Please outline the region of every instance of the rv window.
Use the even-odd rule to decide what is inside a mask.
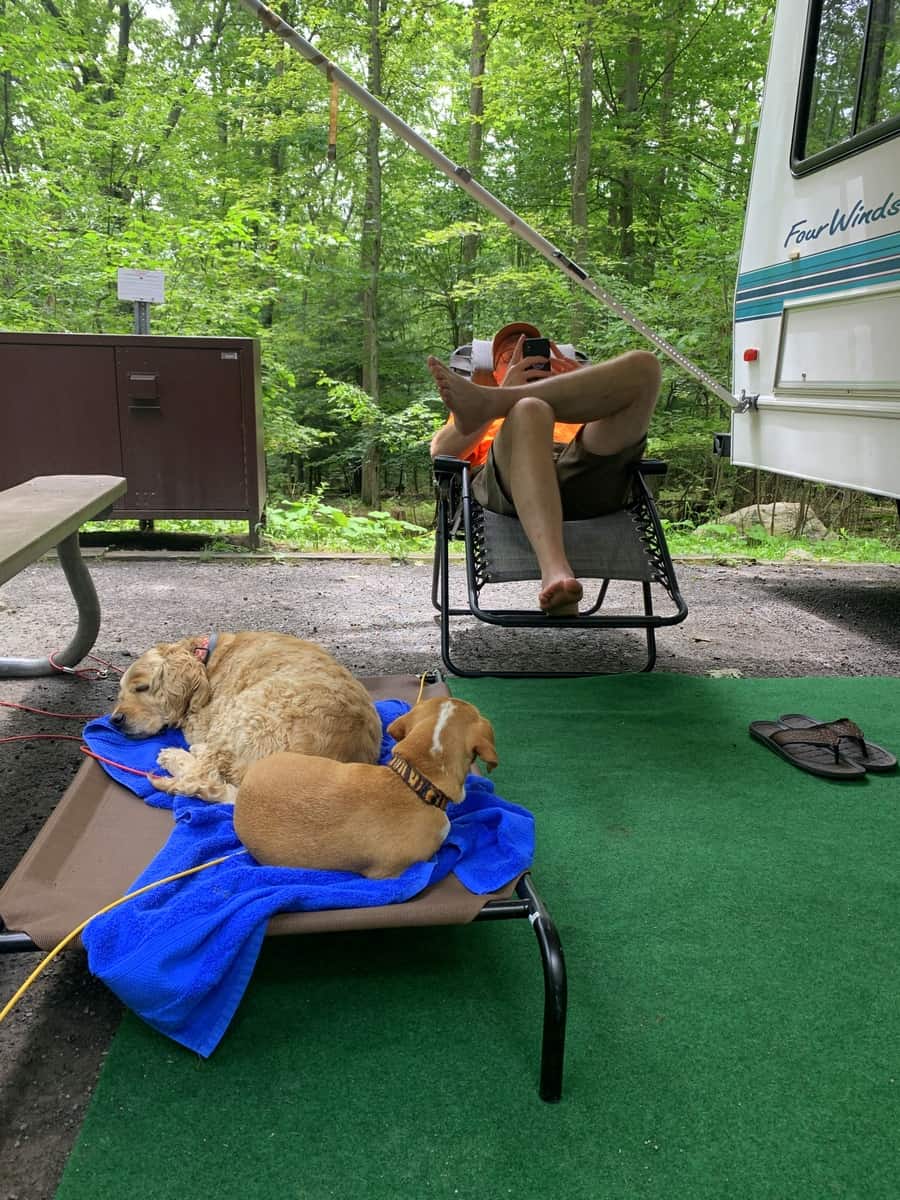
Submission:
[[[811,0],[794,142],[793,169],[798,175],[879,140],[900,128],[900,2],[896,0]]]

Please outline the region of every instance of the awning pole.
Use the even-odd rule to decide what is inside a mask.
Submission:
[[[568,277],[605,305],[621,319],[732,408],[740,407],[738,400],[716,380],[686,357],[681,351],[659,335],[597,283],[580,267],[477,182],[465,168],[454,163],[351,77],[342,71],[279,16],[259,0],[241,0],[242,4],[259,18],[261,22],[355,99],[368,111],[494,215]]]

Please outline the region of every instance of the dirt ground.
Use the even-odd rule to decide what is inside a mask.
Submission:
[[[430,563],[290,558],[277,561],[98,552],[90,561],[104,618],[95,654],[122,668],[155,641],[218,630],[277,629],[320,641],[356,674],[417,673],[440,666],[439,632],[430,603]],[[738,670],[743,676],[892,675],[900,674],[900,568],[893,566],[826,567],[801,565],[678,565],[679,582],[691,610],[684,624],[660,631],[657,670],[700,675],[719,670]],[[122,1009],[115,997],[88,975],[80,951],[55,962],[0,1027],[0,1200],[47,1200],[54,1192]],[[32,841],[81,763],[77,742],[35,740],[0,743],[0,883],[6,878]],[[641,635],[635,632],[511,631],[465,622],[460,637],[460,662],[558,666],[564,659],[580,669],[613,670],[627,661],[640,665]],[[41,656],[67,642],[73,629],[73,602],[56,563],[38,563],[0,589],[0,653]],[[95,714],[110,709],[117,680],[113,677],[89,683],[69,678],[0,681],[0,699],[56,712]],[[79,734],[81,725],[4,707],[0,709],[0,738],[32,733]],[[41,959],[36,954],[0,956],[0,1006]]]

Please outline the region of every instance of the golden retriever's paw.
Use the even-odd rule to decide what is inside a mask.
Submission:
[[[157,757],[157,764],[169,772],[173,777],[193,766],[194,761],[191,754],[188,750],[175,747],[170,747],[160,751]]]
[[[148,774],[147,778],[155,789],[165,793],[174,795],[179,793],[181,790],[176,780],[170,776],[161,776]]]
[[[195,797],[210,803],[228,802],[232,803],[237,790],[224,783],[209,781],[197,784],[190,794]]]

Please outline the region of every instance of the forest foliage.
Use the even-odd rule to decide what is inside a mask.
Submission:
[[[0,327],[10,330],[131,332],[132,313],[116,299],[116,269],[125,266],[165,271],[166,303],[151,310],[152,333],[260,338],[270,494],[290,497],[327,487],[361,495],[372,509],[385,492],[428,490],[427,438],[444,416],[423,360],[524,316],[597,359],[642,343],[637,336],[346,96],[340,95],[335,149],[329,153],[330,94],[327,80],[233,0],[0,0]],[[276,11],[325,53],[714,377],[729,379],[733,285],[774,2],[767,0],[444,0],[282,0]],[[691,518],[752,500],[760,482],[713,459],[711,432],[727,426],[727,410],[690,378],[667,363],[650,445],[673,463],[665,502],[673,519]]]

